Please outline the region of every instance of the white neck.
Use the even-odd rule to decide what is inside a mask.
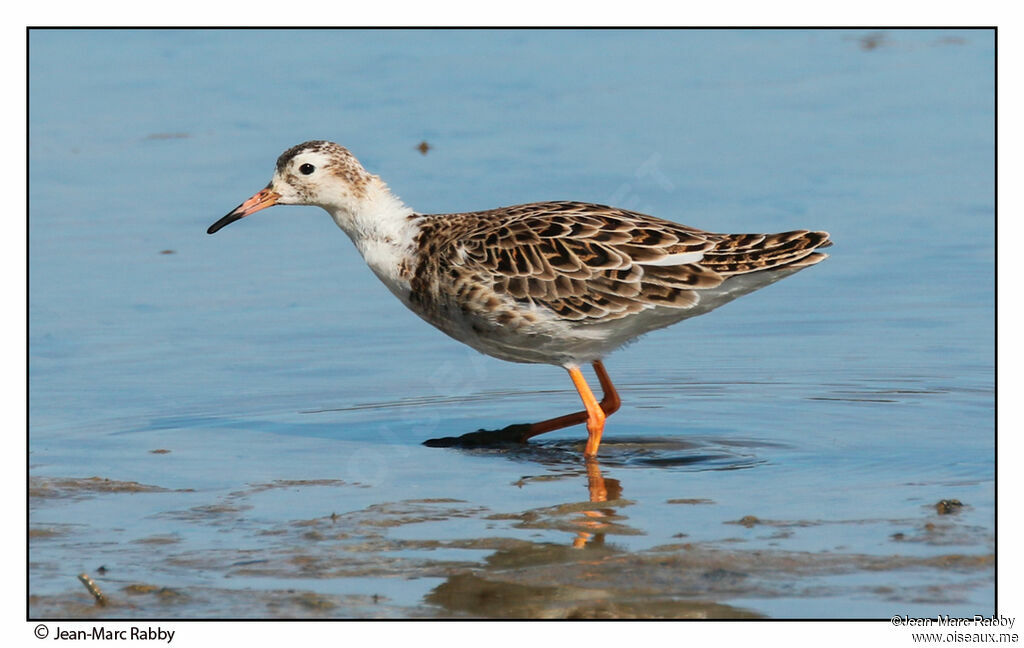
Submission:
[[[401,297],[408,293],[408,279],[402,276],[401,263],[413,253],[414,240],[418,230],[417,224],[408,218],[414,211],[391,192],[383,181],[374,176],[365,188],[365,193],[337,205],[325,206],[338,226],[348,234],[368,265],[391,290]]]

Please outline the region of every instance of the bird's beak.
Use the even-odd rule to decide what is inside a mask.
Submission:
[[[258,211],[275,205],[281,196],[268,188],[265,188],[247,200],[209,227],[207,233],[212,234],[231,223]]]

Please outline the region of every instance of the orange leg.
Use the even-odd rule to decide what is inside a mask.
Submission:
[[[598,403],[578,368],[568,370],[587,410],[585,410],[531,424],[521,437],[524,442],[528,439],[540,434],[582,423],[587,423],[589,435],[585,456],[596,455],[603,429],[604,419],[619,409],[621,401],[605,369],[602,361],[598,360],[592,363],[603,392],[602,400]],[[594,427],[597,431],[595,436]]]
[[[569,369],[570,376],[583,402],[587,412],[588,441],[584,453],[584,457],[595,457],[600,443],[606,416],[585,380],[579,368],[574,367]]]
[[[524,443],[533,436],[582,423],[587,423],[589,435],[585,453],[586,457],[594,457],[599,447],[605,418],[619,409],[621,401],[601,361],[597,360],[592,363],[603,392],[602,400],[598,403],[586,382],[579,368],[570,369],[569,373],[584,403],[585,410],[531,424],[519,424],[511,425],[501,430],[480,430],[457,437],[448,437],[427,440],[423,444],[432,447],[479,447],[493,444],[516,443]]]
[[[607,373],[601,360],[598,360],[593,363],[594,368],[603,392],[603,397],[600,403],[601,408],[607,417],[620,408],[621,402],[619,397]]]

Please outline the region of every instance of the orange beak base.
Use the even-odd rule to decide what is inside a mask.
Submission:
[[[264,189],[259,192],[247,200],[209,227],[207,231],[208,234],[213,234],[229,224],[251,214],[276,204],[281,195],[268,189]]]

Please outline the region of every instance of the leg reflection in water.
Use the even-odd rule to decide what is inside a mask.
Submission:
[[[589,501],[596,503],[620,499],[622,494],[622,488],[619,480],[603,477],[598,460],[593,457],[585,457],[589,497]],[[612,507],[583,511],[584,518],[580,523],[586,530],[579,531],[573,542],[573,547],[580,549],[585,547],[588,543],[592,545],[600,545],[604,543],[605,530],[610,523],[605,519],[615,514]]]

